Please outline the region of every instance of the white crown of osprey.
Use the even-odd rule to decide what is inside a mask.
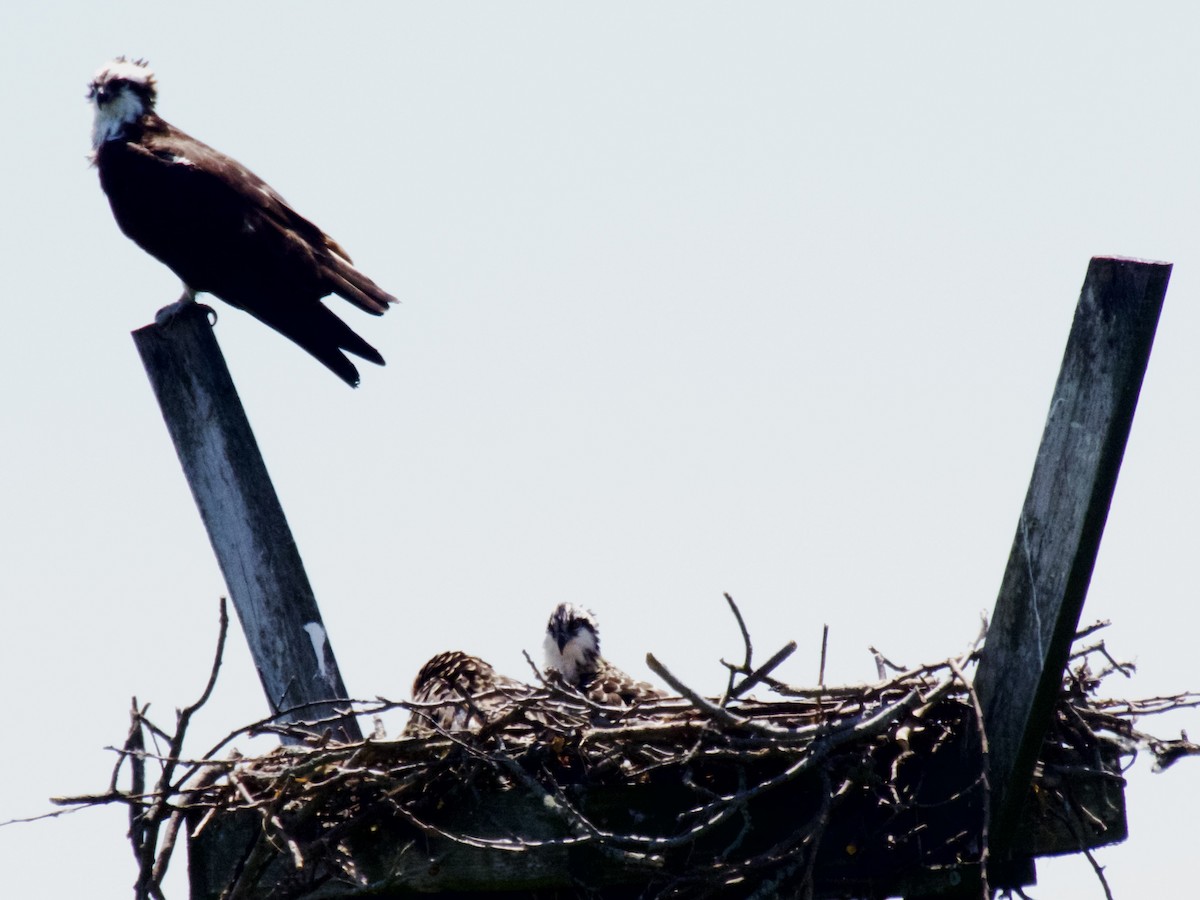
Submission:
[[[157,90],[155,75],[144,58],[130,60],[124,56],[118,56],[114,60],[98,69],[90,83],[92,95],[99,87],[113,84],[115,82],[125,82],[142,91],[152,104]]]

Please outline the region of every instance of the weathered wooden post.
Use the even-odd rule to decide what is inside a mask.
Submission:
[[[1084,282],[1046,424],[975,681],[989,744],[989,780],[992,802],[991,839],[993,852],[1003,854],[1011,841],[1055,703],[1090,580],[1171,271],[1170,264],[1100,257],[1092,259]]]
[[[280,720],[316,734],[329,730],[339,741],[362,739],[356,719],[339,712],[339,704],[347,695],[300,556],[210,324],[206,307],[194,303],[166,322],[139,328],[133,335],[246,636],[272,713],[279,714]],[[299,736],[284,735],[285,742],[299,743]]]

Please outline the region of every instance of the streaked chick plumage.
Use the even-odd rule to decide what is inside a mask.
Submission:
[[[593,702],[608,706],[626,706],[665,697],[665,693],[647,683],[634,678],[607,661],[600,653],[598,622],[590,611],[570,603],[561,603],[554,610],[548,622],[544,643],[546,675],[551,678],[558,678]]]
[[[461,651],[446,651],[434,656],[422,666],[414,681],[412,689],[413,702],[423,707],[412,710],[404,731],[406,737],[425,737],[444,732],[478,732],[485,726],[496,722],[510,712],[518,701],[526,700],[535,692],[532,686],[498,673],[487,661]]]

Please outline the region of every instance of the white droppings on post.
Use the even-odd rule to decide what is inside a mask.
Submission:
[[[328,680],[328,673],[325,661],[325,649],[327,642],[325,628],[318,622],[309,622],[303,626],[311,641],[318,666],[318,673],[323,679]]]

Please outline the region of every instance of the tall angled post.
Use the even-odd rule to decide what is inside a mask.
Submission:
[[[203,306],[192,303],[162,325],[152,324],[132,333],[243,628],[272,713],[298,730],[319,734],[329,729],[337,740],[359,740],[362,735],[354,717],[339,712],[347,695],[302,561]],[[284,734],[284,742],[300,743],[299,735]]]
[[[1003,854],[1014,832],[1059,692],[1104,528],[1171,271],[1169,264],[1114,258],[1092,258],[1083,286],[1039,449],[975,681],[988,740],[993,850]]]

